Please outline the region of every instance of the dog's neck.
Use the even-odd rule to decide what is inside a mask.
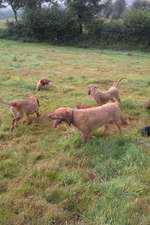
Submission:
[[[74,112],[73,108],[71,112],[71,115],[70,126],[71,124],[74,125]]]
[[[98,91],[97,88],[92,88],[91,91],[91,95],[94,96],[95,96]]]
[[[96,88],[95,88],[91,90],[91,94],[94,98],[98,93],[102,94],[104,93]]]

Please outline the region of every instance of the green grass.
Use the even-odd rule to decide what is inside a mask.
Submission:
[[[40,121],[36,120],[29,126],[22,124],[11,134],[9,130],[11,117],[7,107],[0,105],[0,225],[142,225],[150,225],[150,140],[140,136],[138,130],[150,121],[150,114],[144,110],[144,103],[150,96],[149,92],[150,84],[150,70],[149,63],[150,53],[132,52],[132,57],[126,52],[105,51],[51,46],[44,44],[31,44],[0,40],[0,96],[6,101],[24,97],[35,93],[36,80],[45,76],[53,81],[53,87],[48,91],[42,91],[37,94],[40,100],[40,110],[42,115]],[[82,144],[78,131],[71,127],[64,125],[54,130],[45,115],[60,106],[69,106],[73,107],[80,102],[95,105],[94,101],[87,95],[87,86],[91,83],[97,83],[101,89],[109,88],[111,80],[116,80],[125,76],[127,80],[122,82],[120,89],[122,104],[122,110],[130,119],[129,125],[123,129],[123,133],[120,137],[115,130],[111,130],[107,136],[103,136],[101,129],[95,132],[88,144]]]
[[[6,20],[0,20],[0,28],[6,28]]]

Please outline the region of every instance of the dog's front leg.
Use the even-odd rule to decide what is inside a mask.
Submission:
[[[109,127],[108,123],[107,125],[105,125],[103,134],[106,135],[109,128]]]
[[[91,136],[91,133],[89,132],[82,132],[81,135],[83,142],[86,142],[84,143],[88,142]]]

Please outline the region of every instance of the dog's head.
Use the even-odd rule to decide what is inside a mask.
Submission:
[[[40,105],[38,97],[34,96],[30,96],[29,98],[35,102],[36,102],[39,107]]]
[[[97,86],[95,85],[89,85],[88,88],[88,95],[92,95],[90,94],[97,89]]]
[[[47,79],[41,79],[40,82],[41,85],[47,85],[51,83],[52,83],[52,81]]]
[[[70,126],[72,122],[72,108],[66,107],[62,107],[57,109],[52,113],[50,113],[49,112],[48,117],[53,120],[53,127],[55,128],[63,122],[65,122]]]
[[[17,109],[18,110],[20,110],[22,105],[21,106],[21,102],[19,101],[15,101],[10,103],[10,107],[13,107]]]

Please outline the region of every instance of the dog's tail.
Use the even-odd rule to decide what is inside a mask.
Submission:
[[[120,79],[119,79],[116,84],[113,85],[117,88],[118,88],[122,80],[127,79],[125,77]]]

